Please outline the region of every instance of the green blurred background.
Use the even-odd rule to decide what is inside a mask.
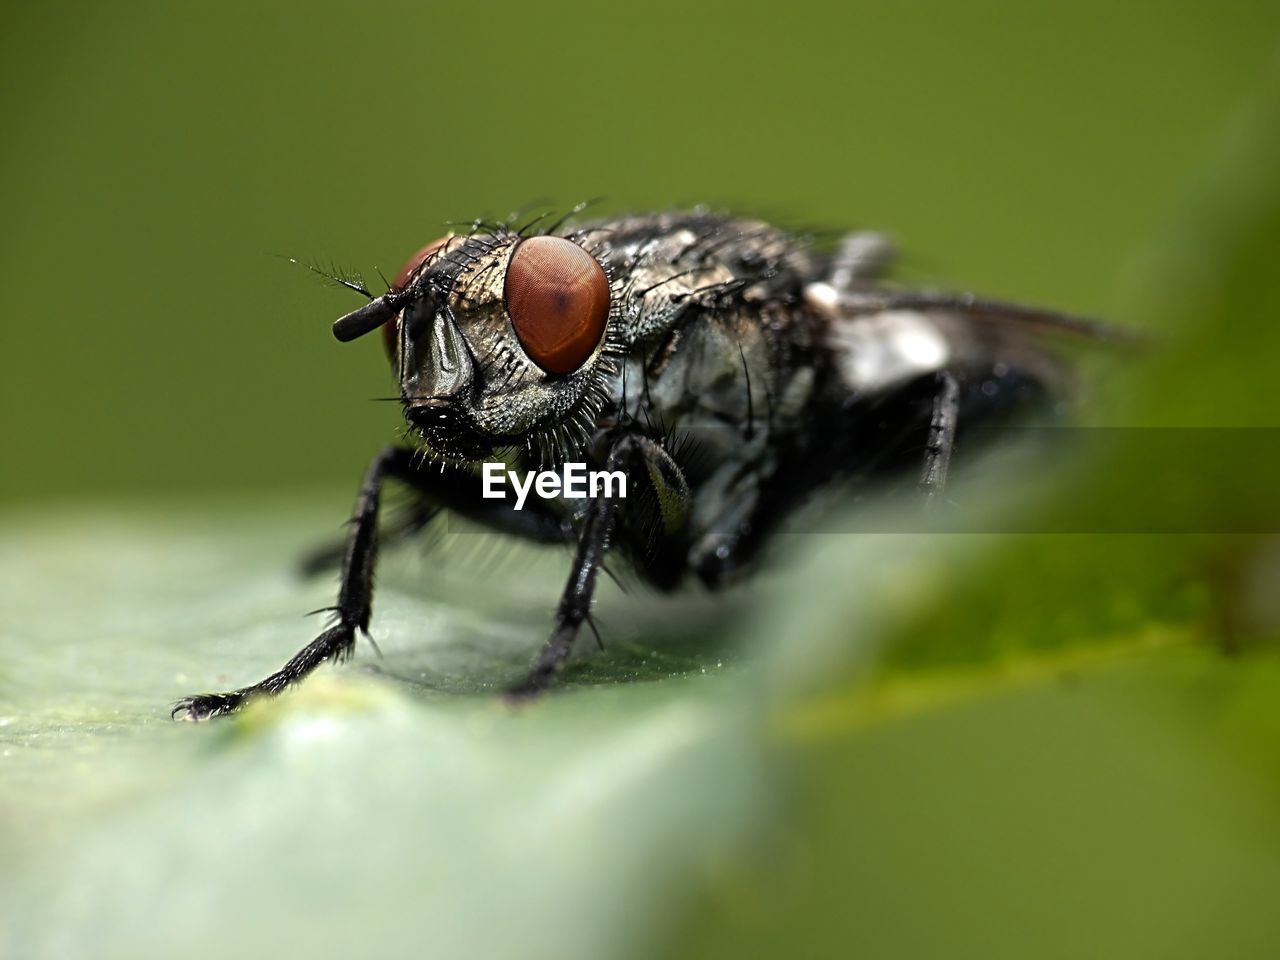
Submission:
[[[1097,315],[1121,316],[1135,259],[1158,235],[1233,113],[1256,87],[1280,27],[1280,8],[1269,2],[1007,3],[967,2],[808,4],[76,4],[18,5],[7,11],[1,65],[6,148],[0,161],[6,227],[0,240],[6,337],[0,361],[4,462],[0,500],[354,486],[368,456],[396,430],[395,408],[367,401],[390,390],[380,347],[373,340],[341,347],[327,326],[355,302],[278,258],[285,254],[389,273],[448,220],[504,214],[527,203],[605,197],[604,212],[707,203],[808,225],[877,227],[897,236],[917,277]]]
[[[367,458],[399,429],[379,344],[337,345],[328,324],[354,302],[280,258],[299,255],[387,274],[448,221],[604,195],[603,213],[704,202],[807,226],[882,228],[900,239],[907,277],[1075,310],[1158,331],[1158,350],[1111,368],[1085,404],[1091,424],[1276,427],[1270,387],[1280,350],[1280,11],[1276,3],[929,3],[698,5],[46,5],[8,9],[1,46],[4,343],[0,359],[0,957],[514,956],[566,960],[648,956],[1273,957],[1280,935],[1271,894],[1280,884],[1280,582],[1274,443],[1220,464],[1191,442],[1157,467],[1177,481],[1193,535],[880,535],[783,537],[779,564],[722,603],[600,590],[606,652],[569,669],[564,690],[526,712],[499,709],[492,692],[521,673],[544,634],[565,558],[499,541],[469,567],[478,538],[449,535],[384,558],[374,628],[385,657],[369,653],[225,724],[171,725],[164,706],[178,695],[255,680],[295,651],[315,628],[296,614],[331,601],[332,584],[292,576],[296,556],[338,528]],[[1152,464],[1142,448],[1097,438],[1032,478],[963,474],[952,490],[980,520],[1019,516],[1048,531],[1078,503],[1138,503]]]

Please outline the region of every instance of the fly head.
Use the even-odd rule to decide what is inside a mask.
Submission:
[[[475,461],[505,447],[527,447],[547,459],[562,459],[567,445],[584,443],[607,394],[607,380],[614,368],[611,346],[617,342],[619,297],[603,264],[591,250],[569,238],[545,235],[526,237],[500,229],[491,232],[446,236],[423,247],[404,266],[385,295],[336,322],[336,337],[349,340],[380,327],[398,384],[405,417],[431,456],[449,460]]]

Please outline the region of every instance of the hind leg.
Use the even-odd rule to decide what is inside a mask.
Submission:
[[[944,369],[936,374],[937,391],[934,397],[920,478],[918,486],[925,498],[926,509],[931,509],[939,502],[944,491],[954,449],[961,404],[960,386],[955,375]]]

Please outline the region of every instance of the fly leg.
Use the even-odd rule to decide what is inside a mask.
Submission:
[[[170,712],[174,719],[203,720],[236,711],[255,696],[276,694],[300,680],[324,662],[345,660],[353,652],[357,630],[367,635],[373,591],[373,574],[377,550],[377,521],[381,489],[387,474],[408,472],[411,468],[412,451],[389,446],[371,462],[359,491],[343,557],[341,584],[332,624],[277,671],[259,682],[230,692],[192,696],[178,701]]]
[[[918,487],[925,497],[926,509],[932,509],[940,500],[944,490],[954,449],[960,406],[960,388],[955,374],[943,369],[936,374],[937,389],[933,402],[923,464]]]
[[[440,513],[440,506],[425,499],[414,503],[402,516],[394,518],[378,535],[379,547],[384,548],[409,540]],[[311,577],[333,569],[340,569],[347,554],[347,542],[343,539],[320,546],[305,553],[298,562],[298,572],[305,577]]]
[[[277,672],[259,682],[231,692],[188,697],[175,704],[171,713],[175,719],[203,720],[236,711],[255,695],[274,695],[298,681],[327,660],[344,661],[353,651],[357,631],[368,635],[373,588],[373,573],[379,541],[378,518],[381,488],[388,477],[409,485],[422,495],[411,516],[427,520],[446,509],[498,531],[541,542],[564,542],[568,537],[559,517],[537,504],[528,504],[524,511],[513,511],[510,500],[484,499],[480,478],[466,470],[441,469],[439,464],[421,461],[414,451],[389,446],[371,463],[360,489],[341,559],[342,571],[338,601],[333,610],[335,622]]]
[[[563,543],[572,540],[572,531],[561,524],[561,519],[541,507],[541,501],[527,503],[523,511],[515,511],[506,499],[484,499],[479,479],[469,471],[450,467],[442,470],[436,462],[422,461],[398,466],[394,477],[417,491],[421,495],[378,533],[379,546],[383,548],[409,540],[442,512],[447,510],[495,531],[543,543]],[[299,566],[303,576],[310,576],[341,565],[348,549],[345,542],[319,548],[304,556]]]
[[[544,691],[554,683],[570,653],[581,624],[588,617],[600,568],[616,521],[620,500],[601,493],[590,505],[582,525],[569,577],[558,605],[552,634],[538,655],[525,679],[507,691],[507,697],[512,700],[529,699]],[[644,441],[625,434],[614,443],[606,462],[605,471],[627,470]]]

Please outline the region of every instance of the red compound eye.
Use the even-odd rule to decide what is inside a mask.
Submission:
[[[435,253],[451,239],[451,235],[437,239],[424,246],[411,256],[398,273],[389,288],[393,293],[403,289],[425,261]],[[385,346],[388,356],[394,359],[395,353],[396,321],[394,317],[383,325],[382,331]]]
[[[610,288],[605,272],[596,259],[576,244],[563,238],[540,236],[521,241],[513,251],[506,273],[504,294],[506,307],[519,341],[531,359],[547,372],[554,374],[570,374],[584,364],[603,337],[610,306]]]

